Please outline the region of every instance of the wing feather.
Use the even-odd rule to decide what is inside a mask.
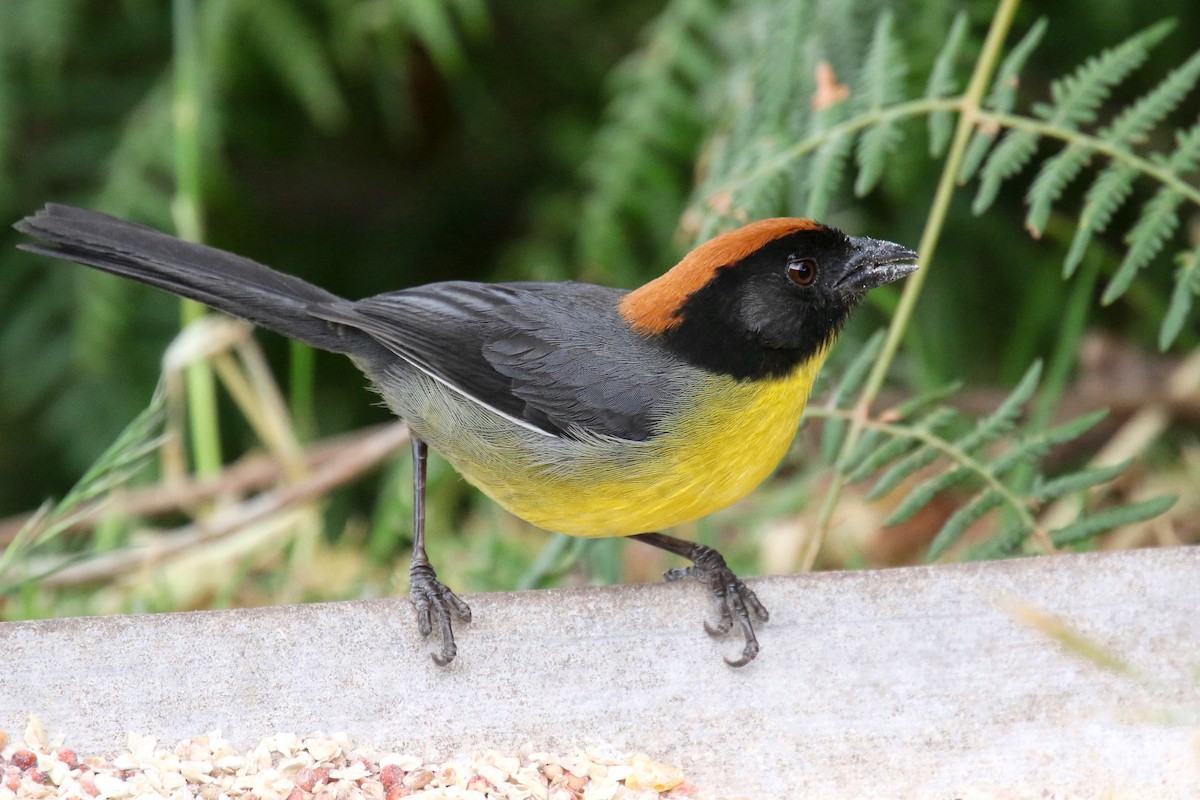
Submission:
[[[374,296],[344,307],[312,309],[313,315],[355,327],[374,338],[392,353],[484,405],[555,436],[601,435],[641,441],[651,437],[666,411],[675,406],[675,385],[663,376],[680,375],[678,361],[649,338],[630,329],[616,310],[624,291],[577,283],[520,283],[492,284],[445,282]]]

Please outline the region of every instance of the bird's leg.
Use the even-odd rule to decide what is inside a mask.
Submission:
[[[757,656],[759,648],[751,620],[751,614],[761,622],[766,622],[770,616],[755,594],[729,568],[720,553],[708,546],[690,542],[660,533],[652,532],[634,535],[635,539],[683,557],[693,562],[691,567],[669,569],[663,576],[668,581],[675,581],[690,577],[698,579],[708,587],[715,601],[719,617],[717,625],[712,627],[706,620],[704,626],[709,635],[718,636],[728,633],[736,619],[744,636],[745,644],[741,657],[734,660],[726,658],[726,663],[733,667],[745,666]]]
[[[413,463],[414,487],[414,533],[412,558],[410,568],[410,598],[416,609],[419,633],[427,637],[432,631],[435,617],[440,628],[442,640],[442,652],[432,654],[432,660],[440,666],[448,665],[456,656],[457,652],[451,621],[451,615],[467,623],[471,618],[470,607],[439,581],[426,553],[424,532],[425,522],[425,479],[428,447],[417,435],[410,434]]]

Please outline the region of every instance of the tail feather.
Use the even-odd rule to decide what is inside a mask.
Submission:
[[[365,355],[379,346],[361,331],[313,316],[308,309],[349,305],[348,301],[293,276],[284,274],[251,260],[214,248],[180,239],[147,227],[97,212],[49,203],[44,209],[14,224],[15,229],[42,242],[20,244],[19,249],[76,262],[156,287],[199,302],[321,349],[352,355]]]

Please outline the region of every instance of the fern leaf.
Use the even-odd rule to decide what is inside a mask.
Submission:
[[[831,135],[817,150],[810,161],[807,171],[810,189],[805,212],[810,218],[819,219],[826,214],[831,200],[840,185],[846,161],[854,141],[852,136],[842,133]]]
[[[908,399],[893,409],[884,412],[884,416],[893,420],[900,420],[907,419],[920,410],[945,399],[957,393],[963,386],[963,381],[953,381],[933,390],[929,391]]]
[[[1029,208],[1024,226],[1036,238],[1040,238],[1049,217],[1050,210],[1065,189],[1078,175],[1086,165],[1091,155],[1089,150],[1077,144],[1071,144],[1056,156],[1044,162],[1038,174],[1032,183],[1026,197]]]
[[[1108,409],[1101,409],[1096,411],[1078,416],[1065,422],[1047,429],[1038,434],[1036,438],[1044,441],[1046,445],[1051,447],[1074,440],[1095,426],[1107,417]]]
[[[1075,271],[1092,236],[1102,233],[1106,229],[1114,214],[1131,194],[1133,184],[1139,173],[1135,168],[1123,163],[1113,163],[1098,175],[1086,194],[1078,226],[1064,263],[1064,278],[1070,277]]]
[[[972,549],[968,554],[968,559],[978,559],[982,560],[1006,557],[1014,553],[1033,531],[1022,518],[1016,518],[1003,523],[997,532],[992,534],[982,546]]]
[[[1041,107],[1043,116],[1053,125],[1074,128],[1080,124],[1094,122],[1096,110],[1107,98],[1111,89],[1144,63],[1153,47],[1167,35],[1174,26],[1174,21],[1167,20],[1155,24],[1130,37],[1115,47],[1107,49],[1097,56],[1088,59],[1070,75],[1051,84],[1052,105]]]
[[[946,521],[935,537],[926,556],[926,561],[933,561],[940,557],[948,548],[958,541],[968,528],[986,514],[1003,503],[1003,496],[992,488],[980,493],[970,502],[957,509]]]
[[[1121,112],[1113,122],[1100,131],[1099,138],[1122,143],[1130,143],[1139,140],[1176,108],[1195,86],[1200,77],[1200,51],[1198,51],[1151,90]]]
[[[868,129],[860,136],[856,153],[859,169],[854,188],[855,195],[860,197],[870,192],[882,176],[887,156],[896,149],[903,138],[903,133],[891,116],[884,116],[879,122]]]
[[[1173,27],[1173,22],[1165,21],[1149,27],[1116,46],[1088,60],[1069,75],[1053,83],[1051,87],[1052,103],[1035,106],[1035,113],[1056,127],[1075,129],[1081,124],[1094,121],[1096,110],[1108,96],[1111,89],[1144,63],[1150,51]],[[1036,151],[1038,135],[1028,131],[1013,131],[1006,136],[984,165],[980,189],[972,206],[974,213],[981,214],[993,203],[1003,181],[1020,171]],[[1057,158],[1047,162],[1031,190],[1033,206],[1026,225],[1037,235],[1043,229],[1051,205],[1087,162],[1088,153],[1082,148],[1070,146]]]
[[[1111,466],[1090,468],[1049,480],[1038,477],[1030,493],[1031,499],[1039,503],[1047,503],[1073,493],[1110,481],[1126,469],[1130,461],[1127,460]]]
[[[867,493],[867,500],[875,500],[886,495],[919,470],[931,464],[937,459],[939,452],[935,449],[927,445],[922,445],[886,470]]]
[[[968,17],[966,11],[960,11],[954,18],[945,43],[939,52],[929,76],[924,97],[928,99],[942,98],[951,94],[958,87],[952,76],[953,70],[966,34]],[[932,157],[938,157],[945,151],[952,134],[952,114],[948,111],[934,111],[928,115],[929,141],[929,152]]]
[[[863,480],[885,465],[899,458],[919,444],[917,438],[895,437],[865,457],[859,465],[849,472],[847,479],[852,482]],[[957,412],[948,407],[937,407],[913,426],[915,430],[928,433],[932,433],[944,427],[957,417]]]
[[[865,479],[885,465],[897,459],[916,448],[918,444],[917,440],[904,437],[897,437],[888,440],[876,449],[861,456],[858,462],[854,465],[847,464],[847,480],[851,482],[857,482]]]
[[[975,174],[990,150],[998,133],[998,128],[976,130],[964,153],[962,164],[956,178],[958,185],[965,185]]]
[[[961,382],[953,382],[935,390],[910,398],[896,407],[885,412],[879,416],[888,421],[907,420],[918,411],[940,401],[956,392],[961,386]],[[840,467],[844,473],[855,472],[861,463],[882,441],[884,434],[877,430],[866,430],[863,435]],[[949,409],[943,409],[944,418],[935,418],[931,426],[928,418],[920,427],[925,430],[942,427],[957,414]]]
[[[1137,221],[1126,237],[1128,248],[1125,257],[1103,293],[1101,303],[1109,305],[1125,292],[1136,276],[1137,272],[1154,258],[1161,250],[1166,239],[1171,236],[1179,225],[1178,208],[1184,198],[1177,190],[1163,186],[1144,207]]]
[[[937,475],[925,480],[910,490],[884,521],[885,526],[895,525],[906,521],[931,501],[938,494],[967,480],[974,474],[972,470],[963,466],[948,469]]]
[[[854,182],[854,193],[858,197],[862,197],[878,184],[883,174],[883,165],[890,153],[894,151],[904,137],[893,117],[886,115],[867,130],[858,139],[858,177]]]
[[[865,344],[845,371],[826,407],[833,409],[845,408],[852,396],[857,394],[866,381],[883,341],[883,331],[877,331]],[[841,447],[847,423],[842,419],[832,417],[826,420],[823,430],[823,452],[827,461],[832,462]]]
[[[588,159],[581,170],[590,188],[580,210],[584,221],[578,227],[578,260],[592,269],[605,269],[610,280],[633,283],[645,277],[634,266],[648,259],[669,258],[667,244],[678,221],[683,192],[684,164],[690,165],[703,128],[695,93],[714,79],[717,68],[717,48],[711,37],[721,19],[716,0],[678,0],[669,3],[648,29],[643,45],[614,70],[612,97]],[[741,151],[726,155],[718,149],[713,159],[745,157]],[[715,227],[721,219],[707,220]]]
[[[844,474],[848,474],[856,470],[865,458],[884,442],[887,435],[877,429],[869,429],[864,431],[852,450],[847,454],[844,460],[839,466]],[[826,459],[831,461],[832,457]]]
[[[1013,130],[1003,137],[999,145],[993,149],[982,170],[980,187],[971,208],[974,214],[979,215],[989,208],[995,199],[1003,182],[1023,169],[1036,152],[1039,137],[1033,132],[1021,130]]]
[[[1088,539],[1115,528],[1147,520],[1163,513],[1171,507],[1178,499],[1174,496],[1160,496],[1152,499],[1110,509],[1089,516],[1081,515],[1073,524],[1051,531],[1050,538],[1056,546],[1068,545]]]
[[[1005,58],[997,72],[985,106],[991,110],[1007,113],[1012,110],[1016,102],[1020,71],[1044,35],[1048,21],[1043,17],[1038,20]],[[995,140],[997,133],[996,129],[981,128],[974,133],[969,144],[957,177],[958,184],[962,185],[972,178]]]
[[[1192,306],[1194,295],[1200,295],[1200,244],[1189,254],[1182,256],[1182,262],[1175,276],[1175,285],[1168,308],[1160,328],[1159,341],[1160,349],[1165,350],[1172,344],[1182,330]]]
[[[1071,419],[1066,422],[1037,433],[1023,437],[1016,442],[1007,450],[989,464],[991,471],[998,476],[1004,475],[1020,464],[1033,462],[1040,459],[1055,446],[1075,439],[1092,428],[1107,416],[1107,410],[1100,410]]]
[[[972,431],[955,442],[955,446],[964,453],[971,453],[984,444],[995,439],[1012,430],[1024,404],[1028,401],[1036,389],[1041,372],[1041,361],[1035,361],[1015,387],[995,411],[988,416],[979,420]]]
[[[1020,464],[1033,462],[1039,459],[1055,445],[1074,439],[1097,423],[1107,414],[1103,410],[1079,417],[1063,424],[1021,439],[997,458],[982,467],[997,477],[1002,476]],[[884,525],[894,525],[904,522],[926,505],[938,494],[963,482],[975,474],[975,469],[964,465],[949,469],[938,475],[928,479],[912,489],[887,518]],[[996,427],[996,414],[989,418],[991,429],[1003,432],[1003,426]],[[968,452],[983,442],[979,441],[970,444],[961,450]],[[1031,385],[1036,388],[1036,374]],[[1015,396],[1020,397],[1020,392],[1014,392]],[[1021,401],[1013,407],[1019,408]],[[971,438],[978,436],[978,431]]]
[[[985,104],[991,111],[1010,112],[1016,103],[1016,92],[1019,85],[1019,74],[1028,59],[1041,40],[1047,28],[1047,18],[1041,17],[1027,32],[1004,60],[997,72],[990,92]]]
[[[1187,131],[1176,135],[1176,148],[1168,160],[1168,168],[1179,175],[1196,170],[1200,165],[1200,121]]]
[[[892,32],[893,16],[890,9],[879,16],[859,80],[864,88],[862,94],[867,112],[876,112],[902,98],[903,84],[907,66],[900,54],[900,47]],[[869,192],[879,180],[887,157],[902,140],[902,134],[894,119],[885,115],[859,137],[856,155],[858,174],[854,187],[855,195],[861,196]]]
[[[853,395],[857,394],[866,382],[884,340],[884,332],[880,329],[870,337],[867,342],[863,344],[852,362],[845,370],[843,375],[831,400],[831,407],[838,408],[847,407],[849,398]]]
[[[1110,142],[1127,144],[1139,139],[1179,105],[1200,78],[1200,51],[1171,73],[1153,89],[1125,109],[1113,122],[1098,133],[1098,138]],[[1044,163],[1027,196],[1030,207],[1025,226],[1038,237],[1044,229],[1051,207],[1068,184],[1076,177],[1088,160],[1089,152],[1078,144],[1072,144],[1056,157]],[[1134,47],[1131,54],[1145,56],[1145,52],[1170,28],[1164,25],[1153,28],[1133,38],[1143,51]],[[1094,231],[1088,231],[1074,243],[1065,268],[1068,275],[1074,270],[1082,253],[1082,246]],[[1107,91],[1107,86],[1092,86],[1087,98],[1087,107],[1092,109],[1101,102]],[[1136,68],[1140,63],[1127,59],[1122,66]],[[1070,113],[1083,113],[1087,108],[1080,106]],[[1070,120],[1054,120],[1066,124]],[[1127,169],[1131,181],[1134,174]],[[1116,74],[1109,77],[1124,77]]]

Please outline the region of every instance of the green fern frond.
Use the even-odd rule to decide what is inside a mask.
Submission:
[[[1096,110],[1108,97],[1112,87],[1120,83],[1146,61],[1152,48],[1166,36],[1174,26],[1174,21],[1167,20],[1155,24],[1130,37],[1115,47],[1107,49],[1097,56],[1088,59],[1071,74],[1052,83],[1050,91],[1052,103],[1035,105],[1034,113],[1053,125],[1075,128],[1080,124],[1094,122]]]
[[[859,170],[854,186],[854,193],[860,197],[870,192],[878,182],[883,173],[886,157],[898,147],[903,138],[903,134],[894,117],[884,116],[879,124],[868,129],[859,139],[856,154]]]
[[[894,408],[883,412],[882,417],[892,422],[908,422],[917,412],[925,410],[957,392],[961,387],[961,382],[954,382],[932,391],[910,398]],[[881,431],[869,429],[864,431],[858,442],[846,455],[840,469],[847,474],[855,474],[863,466],[863,462],[885,443],[887,437]],[[916,429],[929,432],[944,428],[956,417],[956,413],[946,408],[934,408],[926,418],[916,425]],[[902,455],[904,451],[903,447],[890,456],[886,450],[881,450],[874,464],[864,475],[879,468],[884,464]],[[825,424],[839,422],[838,418],[831,416]]]
[[[864,480],[887,464],[914,450],[920,441],[915,437],[888,437],[880,435],[867,436],[872,431],[866,431],[855,448],[841,467],[851,481]]]
[[[908,424],[909,435],[895,437],[863,456],[860,463],[849,464],[845,467],[850,481],[864,480],[875,472],[918,447],[922,435],[935,435],[954,421],[958,415],[953,409],[946,407],[938,407],[929,412],[917,422]],[[900,476],[900,480],[907,476],[907,472]],[[924,465],[918,464],[914,471]]]
[[[1053,158],[1043,163],[1026,196],[1026,201],[1029,207],[1025,223],[1026,230],[1036,237],[1040,237],[1046,226],[1053,204],[1059,199],[1066,188],[1084,169],[1092,155],[1088,149],[1073,143]]]
[[[1050,85],[1052,103],[1035,106],[1033,111],[1052,126],[1069,131],[1096,118],[1096,109],[1108,98],[1110,90],[1145,62],[1152,48],[1168,34],[1174,24],[1165,22],[1153,25],[1083,64],[1072,73]],[[984,213],[994,202],[1002,184],[1026,166],[1037,150],[1039,135],[1031,131],[1010,131],[988,158],[980,175],[979,188],[971,208],[974,213]],[[1036,234],[1043,230],[1052,203],[1081,171],[1091,154],[1083,146],[1073,145],[1046,164],[1033,182],[1030,199],[1033,206],[1026,224]]]
[[[1125,163],[1113,163],[1100,172],[1087,191],[1076,231],[1064,262],[1063,277],[1070,277],[1081,261],[1087,246],[1093,236],[1104,232],[1117,209],[1121,207],[1131,194],[1134,182],[1139,174],[1135,168]]]
[[[805,206],[805,214],[811,218],[818,219],[823,218],[827,212],[831,201],[840,186],[845,170],[845,166],[854,142],[854,137],[843,133],[836,133],[828,138],[817,150],[810,160],[807,171],[809,178],[809,194]]]
[[[1168,34],[1174,24],[1168,21],[1151,26],[1096,57],[1089,59],[1072,73],[1050,85],[1052,103],[1035,105],[1034,113],[1056,128],[1074,131],[1080,124],[1094,121],[1097,107],[1108,97],[1111,89],[1144,63],[1152,47]],[[1023,169],[1036,152],[1039,136],[1031,130],[1016,130],[1008,133],[990,155],[982,169],[980,186],[972,207],[974,213],[981,214],[991,206],[1004,182]],[[1059,157],[1048,162],[1034,182],[1031,200],[1036,203],[1027,222],[1031,231],[1041,233],[1050,205],[1083,168],[1090,154],[1082,146],[1070,146]]]
[[[620,64],[613,74],[613,95],[582,173],[591,186],[583,204],[578,244],[581,262],[588,270],[604,269],[607,280],[632,284],[642,279],[638,264],[665,260],[684,197],[687,172],[699,143],[703,125],[697,95],[715,77],[720,53],[714,38],[723,19],[720,0],[673,0],[652,24],[642,47]],[[646,241],[660,250],[646,256],[640,252]]]
[[[1179,226],[1178,208],[1185,198],[1177,191],[1168,187],[1162,187],[1144,207],[1137,221],[1125,238],[1128,247],[1125,257],[1107,286],[1101,298],[1103,305],[1111,304],[1127,290],[1140,270],[1161,251],[1166,241]]]
[[[1130,462],[1127,460],[1110,466],[1090,468],[1074,473],[1048,480],[1040,476],[1035,481],[1029,496],[1037,503],[1044,504],[1068,495],[1085,490],[1114,479],[1126,469]]]
[[[993,466],[999,474],[1004,474],[1021,463],[1039,460],[1054,447],[1075,440],[1094,427],[1108,416],[1107,410],[1102,409],[1087,414],[1081,415],[1061,424],[1053,426],[1018,439],[1012,448],[994,461]]]
[[[1124,143],[1135,143],[1179,106],[1200,80],[1200,52],[1197,52],[1181,65],[1172,71],[1156,86],[1122,111],[1109,126],[1101,129],[1099,136],[1102,140]]]
[[[980,187],[972,204],[972,211],[977,215],[984,213],[994,202],[1004,181],[1021,171],[1031,160],[1037,149],[1039,136],[1029,131],[1017,130],[1006,134],[1001,141],[991,152],[981,171]]]
[[[908,520],[941,493],[963,483],[971,478],[974,472],[971,468],[961,466],[946,470],[935,476],[928,478],[910,490],[884,521],[885,526],[900,524]]]
[[[1131,144],[1139,140],[1179,105],[1200,79],[1200,51],[1171,73],[1155,87],[1121,112],[1111,124],[1101,129],[1097,135],[1099,139],[1117,144]],[[1044,163],[1027,196],[1030,207],[1025,226],[1037,236],[1043,231],[1051,208],[1066,187],[1087,163],[1092,153],[1079,144],[1072,144],[1056,157]],[[1108,168],[1118,174],[1108,176],[1106,183],[1115,183],[1116,195],[1111,186],[1096,190],[1097,197],[1109,202],[1122,202],[1136,173],[1123,165],[1114,165]],[[1066,262],[1066,274],[1070,275],[1082,254],[1083,246],[1096,230],[1082,225]],[[1104,225],[1111,212],[1104,216]]]
[[[1200,168],[1200,120],[1186,131],[1176,135],[1176,148],[1168,160],[1167,166],[1171,171],[1182,174],[1190,173]]]
[[[1149,27],[1088,61],[1051,85],[1051,102],[1034,106],[1034,118],[1010,114],[1013,97],[993,86],[993,97],[1010,109],[998,114],[984,114],[984,122],[967,149],[959,178],[980,172],[980,183],[971,208],[979,215],[993,204],[1002,185],[1031,163],[1043,138],[1052,138],[1067,143],[1061,151],[1042,162],[1026,193],[1026,227],[1034,237],[1042,235],[1055,204],[1098,154],[1110,159],[1087,188],[1078,224],[1064,262],[1063,277],[1070,277],[1076,270],[1092,238],[1108,229],[1117,210],[1131,198],[1137,178],[1146,176],[1161,184],[1150,200],[1140,205],[1136,222],[1125,236],[1126,252],[1102,296],[1101,303],[1110,304],[1126,292],[1140,271],[1161,253],[1180,228],[1180,208],[1186,203],[1200,206],[1200,193],[1184,177],[1200,169],[1200,123],[1177,135],[1174,150],[1142,156],[1133,150],[1144,142],[1148,134],[1182,104],[1200,81],[1200,52],[1193,55],[1093,134],[1080,131],[1080,126],[1095,122],[1099,109],[1112,89],[1145,63],[1152,49],[1167,35],[1173,24],[1164,22]],[[1163,348],[1175,340],[1192,306],[1191,269],[1180,269],[1158,339]],[[1007,129],[997,145],[987,152],[997,131]]]
[[[928,99],[947,97],[958,87],[953,77],[953,70],[967,32],[968,14],[961,10],[954,18],[945,43],[937,55],[928,79],[924,96]],[[935,110],[928,115],[929,143],[929,152],[932,157],[938,157],[944,153],[952,134],[952,113],[944,110]]]
[[[853,449],[846,453],[840,467],[843,472],[847,474],[855,472],[866,458],[879,447],[887,441],[887,437],[880,431],[870,429],[863,432]],[[823,452],[828,463],[835,463],[836,453]],[[826,420],[826,424],[840,420],[832,417]],[[902,453],[898,453],[893,457],[897,457]]]
[[[991,488],[980,493],[970,501],[955,511],[941,527],[930,546],[926,557],[926,561],[933,561],[940,557],[950,547],[958,541],[970,526],[981,519],[987,514],[1003,504],[1004,496]]]
[[[1019,76],[1029,58],[1040,43],[1048,26],[1048,19],[1042,16],[1030,28],[1004,59],[996,73],[985,106],[990,110],[1007,112],[1012,110],[1016,103],[1019,84]]]
[[[866,89],[862,94],[862,111],[878,113],[882,109],[903,99],[903,82],[908,67],[900,54],[900,46],[892,32],[893,16],[888,10],[878,18],[859,82]],[[902,134],[895,119],[884,114],[877,123],[869,128],[859,137],[856,158],[859,173],[854,186],[855,195],[861,196],[869,192],[879,180],[888,154],[895,150],[902,139]]]
[[[854,359],[844,372],[827,405],[828,408],[845,408],[866,382],[868,375],[883,342],[883,331],[878,331],[864,344]],[[832,461],[841,446],[845,432],[845,422],[836,418],[828,418],[822,430],[822,448],[827,460]]]
[[[934,463],[940,454],[938,450],[927,444],[921,444],[913,451],[889,467],[870,489],[866,495],[868,500],[876,500],[886,495],[920,470]]]
[[[956,178],[958,185],[965,185],[977,172],[992,146],[999,131],[998,127],[986,130],[977,130],[973,135],[965,151],[961,166]]]
[[[1035,105],[1034,112],[1050,125],[1063,129],[1074,130],[1080,124],[1094,121],[1096,110],[1108,96],[1111,89],[1144,63],[1152,47],[1168,34],[1174,23],[1164,22],[1150,27],[1085,62],[1071,74],[1051,84],[1052,103]],[[1009,132],[991,154],[983,167],[980,186],[972,207],[974,213],[981,214],[993,203],[1002,183],[1025,167],[1036,151],[1039,135],[1026,129]],[[1086,164],[1090,153],[1081,146],[1072,145],[1056,158],[1046,162],[1032,186],[1030,200],[1033,205],[1026,225],[1038,234],[1044,227],[1050,206]]]
[[[988,109],[1001,112],[1011,111],[1016,103],[1020,72],[1042,38],[1047,28],[1047,20],[1043,17],[1036,22],[1009,53],[1001,64],[992,83],[992,87],[985,104]],[[998,129],[980,129],[973,134],[957,176],[958,183],[962,185],[972,178],[987,155],[998,133]]]
[[[1105,416],[1105,411],[1083,416],[1042,432],[1019,438],[1006,450],[986,463],[986,470],[996,478],[1005,476],[1018,466],[1037,462],[1054,446],[1074,439],[1093,426]],[[950,468],[914,487],[897,506],[885,521],[884,525],[894,525],[907,521],[937,495],[979,475],[981,468],[973,462]],[[965,456],[970,456],[981,443],[974,443],[968,448],[956,442],[953,449]],[[965,526],[971,523],[959,519],[956,523]],[[997,504],[1005,498],[1000,494]]]
[[[988,557],[1010,553],[1038,531],[1037,516],[1048,503],[1070,493],[1084,491],[1115,478],[1126,466],[1085,469],[1051,478],[1043,476],[1039,464],[1054,447],[1075,440],[1105,417],[1104,410],[1084,415],[1045,429],[1020,431],[1016,422],[1021,409],[1037,390],[1041,367],[1036,362],[993,412],[980,418],[967,434],[947,435],[959,414],[947,405],[937,405],[914,420],[893,412],[865,421],[862,441],[870,441],[869,446],[857,446],[839,467],[847,481],[857,482],[876,476],[865,497],[874,501],[939,462],[943,465],[935,474],[923,477],[903,495],[883,524],[890,525],[904,523],[948,490],[976,486],[955,512],[948,517],[931,542],[928,559],[937,559],[959,540],[968,528],[990,513],[1001,512],[994,531],[976,555]],[[1145,519],[1164,507],[1153,503],[1099,511],[1061,533],[1063,540],[1075,541],[1119,526],[1125,520]],[[816,412],[820,416],[849,420],[852,410],[828,406]]]
[[[1030,399],[1036,390],[1041,373],[1042,365],[1040,360],[1033,363],[1016,386],[993,413],[979,420],[972,431],[955,442],[955,446],[963,452],[970,454],[983,445],[1011,431],[1015,426],[1023,405]]]
[[[1082,514],[1075,522],[1050,532],[1051,541],[1057,546],[1063,546],[1080,542],[1114,529],[1150,519],[1163,513],[1174,505],[1177,499],[1175,496],[1160,496],[1152,499],[1102,511],[1089,515]]]
[[[1194,296],[1200,296],[1200,243],[1189,253],[1181,254],[1180,265],[1175,275],[1175,286],[1172,293],[1167,312],[1164,316],[1159,335],[1159,347],[1165,351],[1179,335],[1192,308]]]

